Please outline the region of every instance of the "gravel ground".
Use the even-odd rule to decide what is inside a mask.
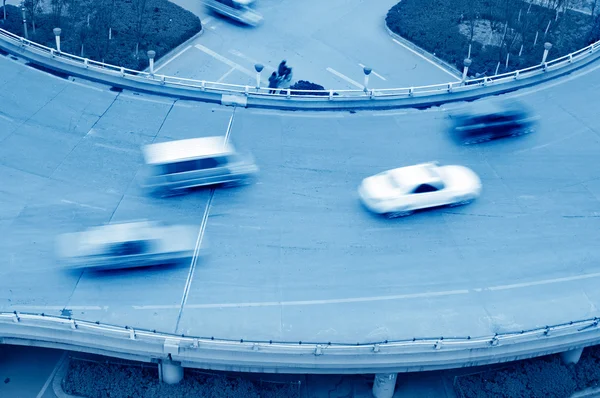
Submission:
[[[191,369],[185,369],[184,379],[177,385],[169,385],[159,382],[157,365],[152,364],[103,362],[94,360],[72,357],[63,384],[63,389],[67,394],[88,398],[177,398],[181,397],[218,398],[224,397],[233,398],[300,398],[300,383],[264,381],[242,377],[235,377],[219,373],[206,373]]]

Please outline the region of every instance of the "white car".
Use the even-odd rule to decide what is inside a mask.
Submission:
[[[198,233],[198,227],[187,225],[169,225],[148,221],[137,221],[117,224],[112,224],[96,227],[80,232],[60,235],[57,240],[57,255],[62,263],[74,269],[89,268],[102,270],[111,269],[118,269],[176,263],[193,257],[195,250]]]
[[[404,216],[412,214],[415,210],[450,205],[461,205],[469,203],[478,197],[481,191],[481,182],[478,176],[469,168],[456,165],[439,166],[435,161],[386,171],[364,179],[358,189],[359,195],[364,205],[371,211],[391,218]]]

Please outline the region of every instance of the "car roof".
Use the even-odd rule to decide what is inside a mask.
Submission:
[[[138,221],[136,222],[131,222],[115,224],[111,224],[90,228],[82,235],[82,244],[91,246],[102,245],[108,245],[132,241],[156,239],[157,235],[157,228],[158,224],[150,221]]]
[[[486,100],[475,101],[469,106],[462,109],[457,112],[458,115],[472,117],[482,116],[496,114],[500,114],[519,113],[523,112],[523,106],[518,102],[514,100],[500,99],[484,99]]]
[[[387,174],[391,176],[398,185],[400,185],[405,192],[410,191],[422,184],[428,184],[437,187],[443,186],[443,181],[436,169],[438,167],[435,163],[431,162],[429,163],[425,163],[393,169],[388,171]]]
[[[196,138],[172,141],[147,145],[143,147],[143,152],[145,160],[147,164],[162,164],[213,156],[221,156],[233,153],[235,151],[232,145],[227,142],[225,136],[214,136],[208,137]]]

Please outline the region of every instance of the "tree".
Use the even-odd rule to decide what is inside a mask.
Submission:
[[[139,45],[141,40],[144,33],[144,27],[147,0],[133,0],[133,4],[135,12],[136,18],[135,32],[136,40],[135,57],[138,58],[139,49]]]
[[[64,9],[67,2],[67,0],[51,0],[50,3],[51,7],[51,11],[53,22],[55,27],[60,27],[61,20],[63,12]]]
[[[7,17],[6,10],[6,0],[3,0],[3,21],[6,21]]]
[[[26,0],[22,3],[27,12],[32,25],[33,32],[35,35],[36,29],[36,18],[38,14],[42,11],[41,2],[41,0]]]

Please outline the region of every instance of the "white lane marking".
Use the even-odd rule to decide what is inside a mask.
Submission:
[[[3,119],[9,122],[13,122],[14,120],[11,118],[7,116],[0,114],[0,119]]]
[[[571,138],[572,136],[577,135],[582,133],[584,131],[578,131],[568,135],[541,145],[536,146],[512,152],[514,153],[512,154],[518,154],[526,152],[544,148],[561,142]]]
[[[195,246],[193,256],[191,260],[190,269],[187,277],[181,302],[179,306],[174,307],[179,309],[179,311],[175,327],[175,333],[178,332],[180,322],[184,309],[185,309],[197,263],[206,228],[211,206],[215,192],[215,188],[212,188],[203,214]],[[230,118],[225,137],[223,146],[226,147],[230,137],[233,122],[235,114],[235,107]]]
[[[71,80],[70,80],[72,84],[78,86],[94,90],[100,92],[110,92],[110,91],[106,89],[102,89],[97,87],[91,86],[91,85],[78,82]]]
[[[114,146],[106,144],[98,143],[93,144],[98,147],[122,152],[127,153],[136,153],[138,152],[130,149],[121,148]]]
[[[404,112],[400,111],[401,112],[388,112],[374,113],[370,115],[373,116],[380,117],[391,116],[395,116],[404,115],[408,114],[408,112]]]
[[[96,310],[100,311],[103,310],[105,311],[110,307],[106,306],[46,306],[21,305],[12,305],[11,308],[18,311],[55,311],[70,310],[75,311]]]
[[[37,395],[36,398],[42,398],[50,384],[53,380],[56,374],[61,367],[65,361],[67,357],[67,352],[65,351],[61,356],[51,373],[44,384],[42,388]]]
[[[387,81],[387,79],[379,74],[377,73],[373,70],[371,73],[375,76],[385,81]],[[364,64],[359,63],[358,65],[362,68],[366,67],[365,66]]]
[[[66,204],[75,205],[80,207],[92,209],[96,210],[107,211],[107,209],[90,205],[80,203],[68,200],[63,199],[61,202]]]
[[[600,277],[600,273],[594,273],[592,274],[576,275],[574,276],[566,277],[544,280],[528,282],[508,285],[503,285],[486,288],[484,290],[496,291],[535,286],[565,282],[588,279],[596,278]]]
[[[396,300],[420,298],[442,297],[447,296],[467,294],[473,291],[477,292],[506,290],[550,284],[596,278],[600,277],[600,273],[587,274],[544,280],[528,282],[516,284],[495,286],[484,288],[479,288],[445,291],[420,293],[400,295],[365,297],[338,299],[314,300],[270,302],[223,303],[207,304],[188,304],[186,308],[198,309],[260,307],[281,306],[292,306],[355,303]],[[148,305],[144,306],[132,306],[132,308],[139,310],[147,310],[168,309],[179,308],[175,305]]]
[[[234,49],[229,50],[230,55],[231,54],[247,61],[253,64],[257,64],[259,63],[263,64],[264,68],[270,71],[274,71],[278,70],[270,65],[266,64],[265,64],[245,55],[245,54],[242,53]]]
[[[395,43],[410,51],[414,54],[418,56],[427,62],[441,70],[447,74],[451,76],[458,81],[460,81],[460,79],[453,73],[449,71],[445,68],[441,66],[427,58],[423,55],[419,53],[402,43],[396,39],[392,39]]]
[[[214,19],[214,17],[210,16],[207,17],[202,19],[201,18],[201,22],[203,26],[206,26],[211,23]]]
[[[121,93],[120,98],[130,99],[139,101],[143,101],[153,103],[164,105],[171,106],[173,102],[173,100],[159,100],[155,99],[147,98],[139,94],[131,94]]]
[[[223,63],[224,63],[233,68],[235,68],[241,72],[249,76],[254,78],[256,77],[256,73],[249,70],[229,59],[225,57],[206,47],[199,44],[196,44],[194,47],[200,50],[218,60]]]
[[[186,306],[186,308],[200,309],[219,308],[232,308],[255,307],[286,306],[320,305],[327,304],[353,303],[360,302],[386,301],[393,300],[421,298],[468,294],[468,289],[450,291],[432,292],[399,295],[351,298],[341,299],[310,300],[292,301],[287,301],[232,303],[200,304],[191,304]],[[149,305],[145,306],[133,306],[134,309],[144,310],[161,309],[166,309],[179,308],[175,305]]]
[[[231,68],[230,70],[220,77],[217,81],[217,83],[220,83],[225,79],[233,72],[237,69],[235,68]]]
[[[349,83],[359,88],[360,89],[364,89],[364,86],[362,85],[350,78],[337,71],[332,68],[328,67],[326,70],[331,73],[335,75]]]
[[[157,68],[155,68],[155,73],[157,72],[166,66],[174,60],[190,49],[193,46],[189,45],[164,63]]]
[[[310,118],[341,118],[345,117],[345,114],[337,113],[302,113],[301,111],[293,112],[270,111],[264,110],[250,110],[249,112],[256,115],[275,116],[289,117]]]

